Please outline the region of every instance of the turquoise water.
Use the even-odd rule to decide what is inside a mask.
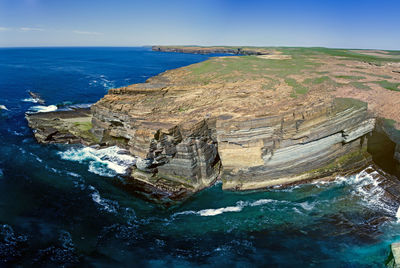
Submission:
[[[117,187],[115,180],[129,161],[118,154],[118,148],[96,151],[75,146],[59,145],[44,146],[36,143],[24,118],[25,111],[44,109],[28,98],[27,89],[40,93],[46,101],[45,106],[56,105],[60,108],[72,104],[93,103],[104,95],[109,88],[140,82],[163,71],[204,60],[207,56],[186,54],[153,52],[146,48],[45,48],[39,49],[0,49],[0,105],[5,105],[7,109],[0,112],[0,265],[74,266],[105,267],[128,266],[158,267],[173,266],[299,267],[383,267],[391,242],[400,240],[400,227],[395,216],[399,205],[386,199],[379,182],[385,175],[369,168],[355,176],[337,179],[331,182],[308,184],[281,189],[239,193],[222,191],[220,183],[195,195],[184,203],[167,209],[145,201]]]

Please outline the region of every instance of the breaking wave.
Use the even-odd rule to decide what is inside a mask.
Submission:
[[[56,111],[58,109],[56,105],[42,106],[44,105],[37,105],[39,106],[34,106],[30,107],[28,112],[30,113],[34,113],[49,112]]]
[[[107,90],[115,87],[115,82],[108,79],[107,78],[105,75],[100,75],[100,76],[94,79],[93,79],[89,82],[89,86],[101,86]]]
[[[367,167],[359,173],[349,177],[338,177],[332,182],[338,184],[344,184],[348,185],[352,187],[351,194],[356,197],[360,198],[361,203],[372,209],[382,210],[392,214],[396,213],[396,208],[385,199],[385,190],[380,186],[382,179],[381,175],[376,171],[368,172],[372,170],[372,167]]]
[[[278,200],[268,199],[261,199],[253,202],[242,201],[238,201],[235,206],[229,206],[220,208],[212,209],[205,209],[197,211],[188,211],[178,212],[173,215],[174,218],[174,216],[183,215],[188,215],[193,214],[201,216],[214,216],[219,215],[223,213],[230,212],[239,212],[243,210],[243,208],[248,206],[252,207],[264,205],[270,203],[277,203],[281,202],[285,203],[289,201],[282,200],[282,201]]]
[[[38,100],[33,98],[25,98],[20,101],[26,102],[37,103],[38,103]]]
[[[117,213],[119,206],[117,201],[114,201],[107,199],[101,197],[99,191],[94,187],[93,186],[89,186],[89,189],[92,190],[91,197],[94,202],[101,206],[101,209],[110,213]]]
[[[88,162],[89,166],[88,171],[99,175],[109,177],[113,177],[118,174],[125,174],[128,168],[136,163],[136,158],[128,154],[127,155],[127,151],[120,148],[116,146],[106,148],[102,149],[95,149],[90,147],[76,148],[72,148],[66,151],[57,153],[61,156],[62,159],[73,161],[76,161],[80,163]]]
[[[400,223],[400,206],[399,206],[396,212],[396,218],[398,223]]]
[[[399,204],[394,205],[390,200],[385,199],[385,190],[380,185],[381,175],[376,171],[371,171],[370,166],[357,174],[347,177],[337,177],[336,180],[311,183],[318,186],[331,187],[345,187],[351,196],[360,202],[362,205],[374,210],[383,211],[388,214],[395,216],[400,223],[400,209]],[[304,201],[300,202],[283,200],[265,199],[262,199],[251,202],[247,201],[240,201],[236,202],[236,205],[217,208],[212,208],[195,211],[191,210],[174,213],[173,217],[180,215],[216,216],[225,213],[242,211],[246,207],[252,207],[265,205],[270,203],[283,204],[283,207],[292,207],[295,212],[302,214],[302,212],[319,210],[321,208],[319,204],[325,201]]]

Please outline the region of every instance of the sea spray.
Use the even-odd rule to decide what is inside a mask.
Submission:
[[[116,146],[106,148],[102,149],[96,149],[89,147],[71,148],[66,151],[57,153],[65,160],[76,161],[82,163],[86,162],[89,164],[88,171],[99,175],[108,177],[112,177],[119,174],[125,174],[128,168],[136,163],[136,158],[128,154],[127,155],[127,151],[120,148]]]
[[[396,213],[397,222],[400,223],[400,206],[399,206]]]
[[[104,198],[102,198],[98,190],[94,187],[90,185],[88,188],[92,191],[90,195],[91,195],[92,200],[99,205],[100,205],[101,209],[110,213],[115,214],[117,213],[119,206],[118,202]]]
[[[33,106],[29,108],[28,113],[38,113],[49,112],[56,111],[58,109],[56,105],[42,106],[44,105],[39,105],[37,106]]]
[[[20,101],[25,102],[38,103],[38,100],[33,98],[25,98]]]
[[[201,216],[214,216],[222,214],[228,212],[239,212],[243,210],[243,208],[248,207],[253,207],[265,205],[271,203],[290,203],[289,201],[283,200],[264,199],[260,199],[252,202],[246,201],[238,201],[235,206],[230,206],[218,208],[214,208],[204,209],[197,211],[186,211],[178,212],[173,215],[173,217],[180,215],[188,215],[193,214]]]

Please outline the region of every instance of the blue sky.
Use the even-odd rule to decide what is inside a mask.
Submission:
[[[326,0],[277,0],[273,1],[247,0],[240,1],[226,0],[147,0],[143,1],[127,0],[0,0],[0,46],[135,46],[161,44],[166,45],[174,44],[280,46],[317,46],[351,48],[361,48],[400,49],[400,0],[366,0],[362,1]]]

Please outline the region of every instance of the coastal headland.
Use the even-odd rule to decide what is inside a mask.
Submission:
[[[249,190],[288,185],[355,171],[374,163],[395,176],[400,175],[400,86],[400,52],[394,51],[330,49],[324,48],[291,48],[154,46],[153,51],[187,53],[227,53],[241,56],[213,57],[203,62],[165,72],[149,79],[144,83],[113,89],[87,111],[56,112],[27,115],[28,122],[37,140],[43,143],[79,143],[104,147],[116,145],[127,150],[137,158],[136,164],[129,169],[126,180],[131,184],[145,185],[172,199],[180,199],[210,186],[218,179],[222,180],[223,190]]]

